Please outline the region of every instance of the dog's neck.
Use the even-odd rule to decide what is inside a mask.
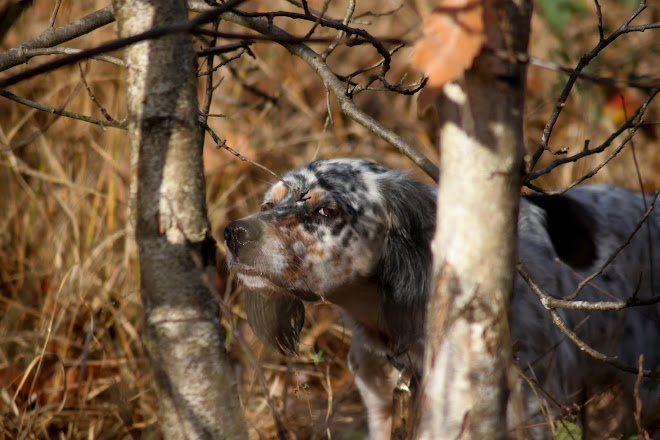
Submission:
[[[371,280],[364,279],[358,282],[352,283],[347,288],[327,296],[326,300],[340,307],[353,323],[353,331],[360,333],[359,339],[369,341],[367,345],[384,356],[387,356],[391,363],[398,368],[405,367],[410,367],[413,374],[420,375],[422,370],[424,349],[424,342],[422,338],[415,342],[405,353],[393,354],[390,350],[391,336],[385,322],[380,303],[377,284]]]
[[[377,285],[374,282],[364,279],[357,281],[349,286],[345,286],[340,290],[334,292],[326,298],[330,302],[338,306],[356,321],[371,331],[387,334],[387,330],[384,321],[379,298]]]

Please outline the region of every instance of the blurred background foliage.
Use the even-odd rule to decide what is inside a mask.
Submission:
[[[136,250],[128,207],[130,156],[126,132],[53,115],[0,97],[0,428],[0,438],[79,439],[160,438],[150,368],[140,341],[141,311]],[[204,149],[209,215],[218,244],[218,298],[229,306],[233,319],[225,322],[228,344],[252,438],[273,438],[277,432],[266,396],[268,392],[291,438],[363,438],[366,417],[345,362],[350,332],[332,305],[310,305],[298,358],[285,359],[259,345],[246,323],[239,289],[233,288],[225,267],[222,231],[227,222],[257,210],[264,190],[274,179],[266,173],[219,148],[207,137]],[[312,70],[275,43],[252,44],[252,54],[235,51],[224,58],[242,55],[215,72],[215,82],[221,81],[213,97],[209,124],[231,148],[279,173],[316,159],[347,156],[367,158],[391,167],[407,169],[421,179],[429,180],[395,149],[343,115]],[[579,79],[555,128],[549,146],[579,152],[588,139],[594,147],[608,137],[647,97],[647,89],[625,85],[630,81],[660,84],[658,30],[623,35],[588,66],[585,73],[620,80],[616,85]],[[596,8],[592,0],[537,0],[529,54],[570,68],[598,43]],[[660,108],[656,99],[646,111],[645,124],[622,152],[590,181],[611,183],[649,191],[660,186],[659,120]],[[438,159],[433,118],[417,116],[417,98],[383,91],[365,91],[354,98],[360,108],[414,144],[435,163]],[[103,118],[82,82],[79,66],[69,66],[10,87],[12,93],[47,105]],[[431,5],[424,0],[357,2],[358,24],[373,35],[414,40]],[[534,152],[567,76],[555,70],[529,66],[524,138],[529,152]],[[125,117],[122,67],[90,59],[80,65],[97,102],[117,121]],[[3,51],[44,32],[53,12],[53,1],[37,0],[1,41]],[[379,55],[368,46],[339,47],[327,61],[336,72],[343,75],[376,63]],[[606,153],[558,168],[534,183],[545,188],[565,186],[605,159]],[[606,35],[625,21],[638,6],[638,1],[600,1]],[[66,24],[107,5],[99,1],[75,2],[63,0],[54,26]],[[421,75],[408,66],[409,48],[395,53],[388,81],[412,83]],[[616,410],[607,410],[608,395],[590,404],[586,411],[602,416],[593,429],[603,434],[617,426]],[[67,43],[66,47],[89,48],[115,38],[114,27],[110,25]],[[290,2],[252,1],[243,5],[250,11],[299,10]],[[277,18],[276,24],[299,36],[310,30],[310,23]],[[659,21],[660,5],[650,2],[639,23]],[[340,19],[345,13],[346,1],[330,1],[326,15]],[[221,21],[221,31],[246,33],[245,29]],[[319,29],[315,36],[335,37],[336,31]],[[323,9],[323,1],[309,0],[311,9]],[[538,166],[548,164],[554,157],[546,153]],[[200,77],[199,94],[203,100],[205,76]],[[37,65],[46,57],[37,57],[27,65]],[[203,39],[195,39],[196,48],[204,47]],[[313,44],[314,50],[323,51],[324,44]],[[200,58],[200,73],[205,69],[204,59]],[[26,68],[20,65],[3,75]]]

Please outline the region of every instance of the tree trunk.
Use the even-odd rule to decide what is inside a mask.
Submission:
[[[440,143],[442,176],[438,198],[438,222],[433,246],[436,287],[428,308],[423,414],[420,435],[422,439],[463,439],[504,438],[507,433],[507,410],[511,348],[507,312],[514,276],[513,265],[516,252],[516,234],[519,193],[522,181],[524,148],[522,134],[525,70],[524,65],[507,60],[498,52],[526,54],[532,3],[528,0],[510,1],[485,0],[484,7],[486,46],[462,80],[444,86],[436,103],[441,119]]]
[[[202,135],[199,128],[196,92],[196,61],[190,36],[186,34],[174,34],[130,46],[125,52],[129,135],[132,151],[132,199],[137,243],[139,247],[141,295],[144,309],[143,338],[153,367],[162,431],[166,439],[194,439],[247,438],[247,432],[238,397],[235,380],[224,347],[223,329],[220,324],[218,305],[213,294],[215,275],[215,245],[207,217],[202,159]],[[187,20],[186,2],[182,0],[157,1],[135,0],[114,0],[119,37],[130,36],[154,27]]]

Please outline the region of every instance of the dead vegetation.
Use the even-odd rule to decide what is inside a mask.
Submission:
[[[73,439],[160,438],[149,364],[140,341],[141,311],[136,252],[128,207],[130,156],[125,132],[50,114],[0,97],[0,355],[0,438],[69,438]],[[252,45],[253,57],[246,53],[217,72],[216,81],[222,78],[210,111],[209,125],[236,151],[278,173],[317,158],[360,156],[425,177],[394,149],[342,114],[311,69],[272,42]],[[310,305],[299,358],[285,359],[265,349],[253,338],[242,311],[240,291],[233,290],[222,258],[224,250],[219,242],[218,298],[232,311],[232,321],[225,320],[228,346],[240,384],[240,392],[252,438],[277,438],[276,411],[289,438],[362,438],[365,428],[365,416],[345,361],[350,332],[330,305]],[[595,146],[608,137],[647,96],[644,89],[580,81],[555,129],[550,147],[579,151],[587,139]],[[205,151],[209,213],[216,239],[221,240],[224,224],[255,210],[272,176],[220,149],[207,137]],[[646,122],[626,148],[592,179],[638,189],[641,180],[646,191],[660,186],[659,107],[656,99],[646,111]],[[598,40],[593,2],[584,0],[585,14],[576,14],[560,33],[552,31],[541,17],[535,17],[530,52],[534,57],[572,67]],[[657,31],[627,35],[603,53],[588,71],[595,76],[644,81],[659,87]],[[11,87],[11,93],[51,106],[103,119],[103,113],[92,101],[77,66],[69,66]],[[437,163],[432,125],[416,118],[416,98],[384,92],[365,92],[356,97],[359,107],[421,148],[422,152]],[[566,75],[530,66],[525,135],[530,153],[535,149]],[[370,1],[358,4],[358,13],[396,12],[382,16],[365,15],[362,20],[373,36],[416,37],[424,2],[399,4]],[[121,67],[91,59],[81,65],[97,103],[119,122],[125,116]],[[52,13],[52,2],[37,0],[1,43],[3,51],[46,30]],[[559,168],[534,183],[545,188],[567,185],[604,160],[608,152]],[[366,47],[340,48],[328,59],[338,72],[345,73],[379,61]],[[54,26],[65,24],[106,5],[101,2],[64,2],[59,11]],[[604,2],[603,15],[608,29],[619,25],[635,6],[627,2]],[[87,48],[115,38],[112,24],[69,43],[67,47]],[[395,56],[390,82],[417,75],[407,67],[408,49]],[[326,14],[342,18],[343,3],[332,2]],[[286,28],[304,34],[310,25],[290,21]],[[649,5],[646,22],[659,20],[658,5]],[[251,10],[267,10],[268,2],[250,2]],[[594,402],[600,415],[607,402]],[[323,2],[308,2],[320,10]],[[545,155],[541,166],[553,157]],[[293,9],[284,2],[277,7]],[[200,102],[204,92],[200,80]]]

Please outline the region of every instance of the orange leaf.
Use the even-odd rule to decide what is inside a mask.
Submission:
[[[635,110],[642,104],[643,99],[633,91],[615,91],[617,90],[611,92],[603,107],[603,114],[611,120],[615,124],[620,125],[635,112]]]
[[[483,0],[440,0],[439,4],[425,22],[423,26],[423,35],[414,45],[412,55],[412,65],[425,71],[429,78],[428,85],[432,87],[439,87],[455,79],[472,65],[484,42]]]

